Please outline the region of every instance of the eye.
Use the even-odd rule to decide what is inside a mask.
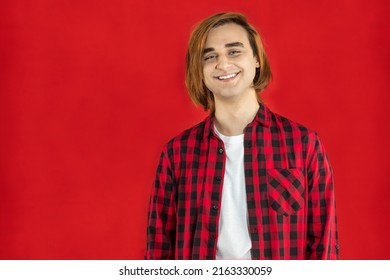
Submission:
[[[229,56],[230,55],[234,56],[239,54],[242,52],[239,50],[230,50],[229,52]]]
[[[204,61],[207,61],[215,59],[217,56],[215,54],[212,54],[208,55],[204,57]]]

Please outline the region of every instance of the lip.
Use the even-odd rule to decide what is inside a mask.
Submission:
[[[237,73],[232,73],[220,75],[215,76],[213,77],[219,81],[225,82],[226,81],[230,81],[236,78],[240,73],[241,72],[235,72]]]

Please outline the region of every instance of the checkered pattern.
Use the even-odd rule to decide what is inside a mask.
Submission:
[[[249,228],[252,245],[251,254],[253,259],[338,259],[338,243],[332,171],[323,147],[316,133],[300,125],[272,112],[265,106],[261,104],[256,119],[246,127],[244,137],[244,161]],[[204,121],[174,138],[164,147],[157,170],[150,202],[147,237],[146,259],[215,259],[218,234],[219,216],[226,158],[223,141],[216,136],[213,129],[213,115]]]

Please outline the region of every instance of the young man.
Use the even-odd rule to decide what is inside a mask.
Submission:
[[[259,35],[242,14],[234,13],[220,13],[207,18],[196,27],[191,36],[187,53],[187,69],[186,84],[192,100],[210,111],[210,117],[172,139],[163,149],[151,196],[148,222],[146,259],[336,259],[338,255],[337,231],[332,171],[323,147],[316,133],[269,110],[260,100],[259,93],[266,88],[271,76],[271,72]]]

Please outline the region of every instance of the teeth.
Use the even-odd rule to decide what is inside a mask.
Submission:
[[[238,73],[233,73],[235,74],[231,74],[224,76],[218,76],[218,79],[223,80],[235,77],[237,74]]]

